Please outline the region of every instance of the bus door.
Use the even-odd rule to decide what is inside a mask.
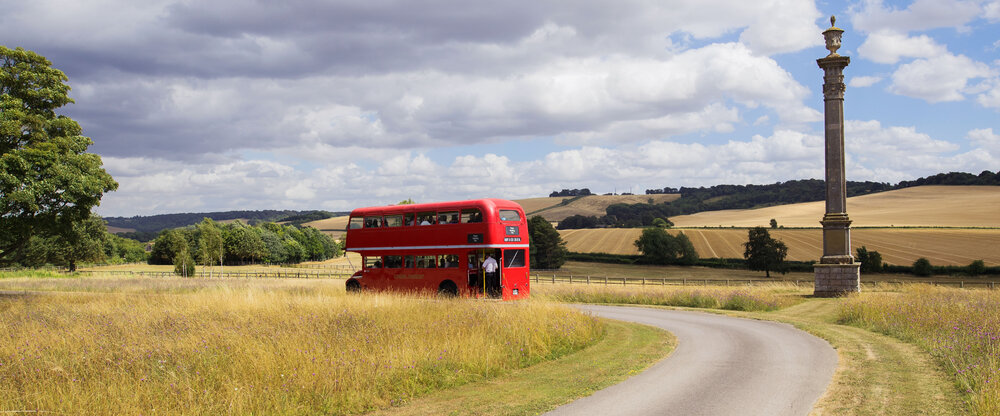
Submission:
[[[522,291],[527,290],[527,271],[523,268],[527,267],[526,256],[526,249],[505,249],[503,252],[503,260],[500,265],[505,277],[504,283],[503,287],[507,288],[510,295],[515,296],[520,295]]]
[[[481,266],[484,250],[471,250],[467,252],[468,267],[467,265],[469,291],[475,296],[479,297],[484,295],[485,281],[485,276]]]
[[[502,279],[502,267],[503,261],[501,257],[501,251],[497,249],[498,250],[487,250],[485,255],[491,255],[496,262],[497,266],[495,271],[491,276],[485,273],[485,269],[484,267],[485,283],[485,291],[487,295],[492,298],[500,298],[502,295],[501,289],[502,287],[501,283]]]

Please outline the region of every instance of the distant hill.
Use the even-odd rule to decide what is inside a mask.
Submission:
[[[163,229],[184,227],[196,224],[206,217],[214,220],[223,222],[237,220],[248,222],[267,221],[292,221],[311,220],[336,214],[321,211],[271,210],[259,210],[257,211],[235,211],[196,213],[188,213],[166,214],[147,216],[119,217],[104,217],[108,225],[109,231],[118,233],[123,232],[132,232],[140,234],[158,233]]]

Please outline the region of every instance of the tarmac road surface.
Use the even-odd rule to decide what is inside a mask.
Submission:
[[[650,325],[666,329],[676,336],[679,344],[670,356],[641,373],[613,386],[555,409],[549,415],[807,415],[832,379],[838,360],[835,350],[825,341],[786,324],[737,318],[708,313],[633,307],[576,305],[601,317]]]

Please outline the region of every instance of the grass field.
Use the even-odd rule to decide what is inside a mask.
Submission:
[[[855,227],[911,226],[918,227],[1000,227],[1000,186],[921,186],[849,198],[847,202],[847,211]],[[822,200],[816,202],[782,205],[756,209],[711,211],[669,218],[679,227],[702,227],[733,226],[742,227],[767,226],[772,218],[782,225],[789,227],[820,227],[819,222],[825,213],[825,204]]]
[[[960,290],[916,285],[905,288],[902,293],[865,293],[848,298],[841,308],[840,321],[887,334],[919,345],[942,363],[966,395],[966,402],[972,413],[979,415],[1000,415],[1000,291]]]
[[[870,250],[877,250],[883,257],[883,261],[892,264],[909,265],[922,256],[935,265],[967,265],[975,260],[982,260],[991,267],[1000,264],[1000,229],[898,229],[876,228],[872,229],[852,229],[852,248],[865,246]],[[601,252],[615,254],[639,254],[633,243],[641,234],[641,229],[585,229],[581,230],[563,230],[559,233],[566,242],[567,249],[574,252]],[[701,229],[671,230],[672,234],[682,230],[691,240],[700,257],[707,258],[743,258],[743,244],[747,239],[747,229],[718,229]],[[822,231],[818,229],[779,229],[770,231],[772,237],[782,240],[788,247],[788,260],[802,261],[817,260],[822,256]]]
[[[345,296],[341,281],[150,279],[3,279],[0,286],[0,354],[0,413],[137,414],[281,414],[354,413],[396,405],[429,392],[495,376],[572,352],[596,341],[603,332],[600,322],[559,305],[542,302],[496,303],[383,295]],[[25,292],[21,290],[48,290],[50,294]]]

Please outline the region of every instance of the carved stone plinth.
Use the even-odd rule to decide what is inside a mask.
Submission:
[[[860,292],[860,263],[855,263],[851,264],[814,264],[815,280],[814,296],[821,297],[833,297],[842,296],[848,293],[856,292]]]

